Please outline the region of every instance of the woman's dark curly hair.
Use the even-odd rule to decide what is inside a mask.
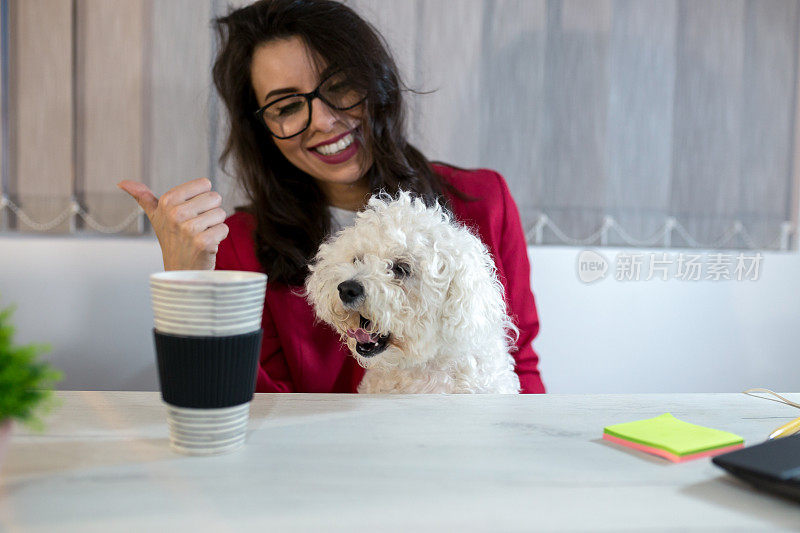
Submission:
[[[436,200],[449,209],[445,189],[461,198],[467,198],[436,174],[422,153],[406,141],[404,109],[397,67],[378,31],[346,5],[330,0],[262,0],[214,20],[220,46],[213,68],[214,83],[229,113],[230,130],[220,160],[223,170],[231,159],[234,173],[250,203],[236,210],[250,212],[257,222],[254,237],[257,257],[272,282],[301,286],[308,273],[307,265],[330,230],[326,198],[313,178],[290,163],[281,153],[264,127],[253,115],[259,105],[251,84],[250,69],[254,50],[258,45],[278,39],[299,36],[309,48],[330,66],[346,69],[354,76],[353,83],[367,89],[361,128],[355,132],[365,149],[372,153],[373,165],[365,171],[371,191],[384,190],[392,194],[402,189],[414,192],[431,205]]]

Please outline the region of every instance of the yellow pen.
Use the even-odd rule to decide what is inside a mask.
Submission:
[[[797,418],[778,428],[769,435],[768,440],[771,439],[783,437],[791,435],[800,431],[800,418]]]

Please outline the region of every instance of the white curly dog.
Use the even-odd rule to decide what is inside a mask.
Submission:
[[[367,370],[358,389],[361,393],[519,393],[520,385],[511,354],[519,331],[507,314],[503,287],[497,277],[495,264],[485,245],[464,226],[452,220],[439,204],[427,208],[422,199],[401,190],[396,199],[383,192],[372,197],[365,209],[357,214],[355,225],[342,230],[322,244],[312,264],[305,286],[305,296],[313,306],[317,316],[337,331],[359,364]]]

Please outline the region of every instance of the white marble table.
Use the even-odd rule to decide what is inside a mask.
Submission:
[[[712,465],[708,458],[678,465],[601,441],[602,427],[670,412],[681,419],[738,433],[750,444],[762,441],[771,430],[797,415],[790,406],[737,394],[480,396],[438,396],[276,395],[257,394],[251,409],[251,429],[245,447],[229,455],[186,458],[168,448],[164,408],[157,393],[125,392],[60,392],[61,406],[49,419],[47,433],[34,435],[17,428],[2,470],[0,484],[0,532],[103,531],[431,531],[761,531],[800,530],[800,505],[751,490]]]

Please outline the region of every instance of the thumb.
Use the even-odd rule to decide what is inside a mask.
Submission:
[[[148,217],[154,212],[158,204],[158,199],[145,184],[128,180],[123,180],[117,184],[118,187],[126,192],[133,197],[146,213]]]

